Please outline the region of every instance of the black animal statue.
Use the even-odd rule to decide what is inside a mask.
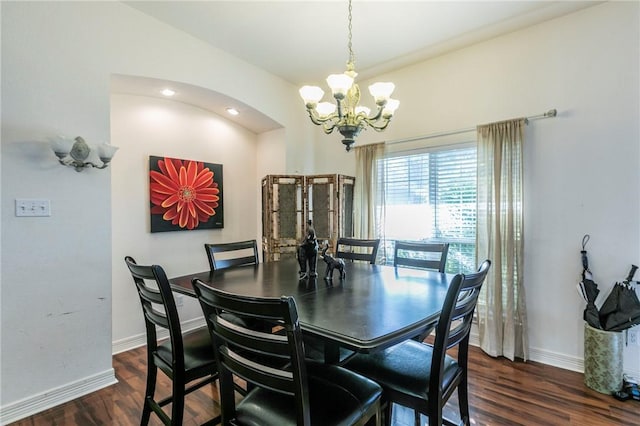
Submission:
[[[333,271],[337,269],[339,271],[339,275],[340,279],[346,278],[345,264],[343,259],[339,259],[334,258],[326,253],[329,247],[328,240],[322,250],[321,255],[323,259],[327,266],[324,280],[331,281],[333,277]]]
[[[312,221],[308,220],[304,239],[298,247],[297,255],[299,266],[300,266],[299,279],[304,279],[308,277],[317,277],[317,266],[318,244],[316,238],[315,230],[312,226]]]

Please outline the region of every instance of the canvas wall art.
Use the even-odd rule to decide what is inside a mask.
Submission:
[[[151,232],[181,231],[203,229],[223,228],[224,224],[223,203],[223,180],[222,165],[191,160],[187,160],[155,156],[149,156],[150,201]]]

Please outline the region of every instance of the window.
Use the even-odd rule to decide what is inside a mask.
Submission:
[[[380,239],[384,242],[381,246],[382,255],[388,263],[393,263],[393,240],[406,240],[440,242],[450,242],[450,247],[447,262],[447,272],[455,273],[475,271],[476,181],[476,146],[463,145],[430,150],[417,153],[401,153],[386,157],[378,161],[378,210]]]

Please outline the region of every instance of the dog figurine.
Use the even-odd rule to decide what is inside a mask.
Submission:
[[[333,271],[337,269],[339,271],[339,275],[340,279],[344,279],[346,277],[345,266],[344,260],[340,259],[336,259],[326,253],[329,247],[329,243],[327,241],[321,253],[322,258],[327,265],[325,277],[324,280],[331,281],[333,277]]]

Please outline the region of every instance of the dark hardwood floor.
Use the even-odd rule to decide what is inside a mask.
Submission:
[[[472,347],[470,351],[470,371],[469,386],[472,426],[516,426],[521,425],[544,426],[565,426],[569,425],[600,426],[616,425],[623,426],[640,425],[640,402],[634,401],[619,402],[612,397],[592,390],[583,384],[583,375],[533,362],[511,362],[505,359],[494,359],[481,352],[478,348]],[[143,347],[113,356],[113,363],[119,383],[91,394],[14,423],[11,426],[52,425],[119,425],[126,426],[139,424],[146,371],[146,349]],[[219,412],[216,387],[208,386],[187,396],[184,425],[198,425],[208,420]],[[394,410],[394,426],[412,425],[413,415],[410,411]],[[165,394],[169,393],[169,381],[159,373],[159,389]],[[455,418],[455,397],[449,402],[447,410],[450,417]],[[150,425],[161,425],[160,421],[152,414]]]

